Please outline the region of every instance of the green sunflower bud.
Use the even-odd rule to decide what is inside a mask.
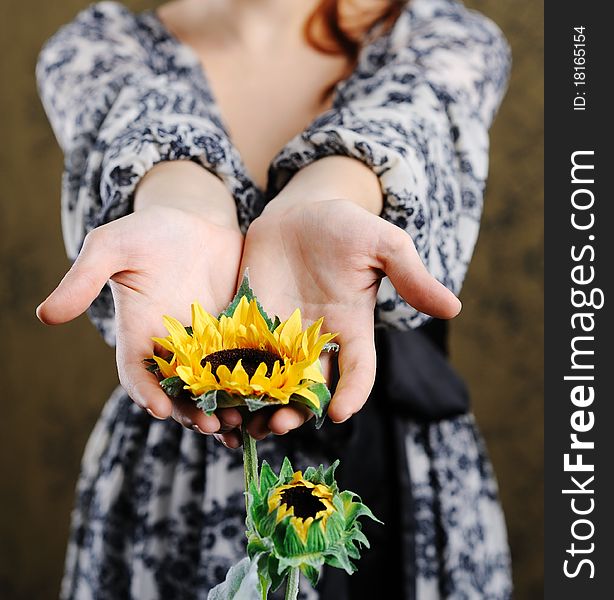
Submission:
[[[369,547],[368,541],[361,529],[359,517],[365,516],[381,523],[355,493],[347,491],[340,492],[334,477],[339,460],[326,470],[321,464],[317,469],[310,467],[304,472],[294,470],[286,457],[278,476],[265,461],[262,466],[258,485],[253,481],[249,489],[248,536],[248,552],[251,557],[263,554],[269,559],[260,561],[259,574],[269,582],[273,590],[279,587],[290,570],[298,567],[313,585],[317,583],[322,565],[327,564],[343,569],[350,574],[357,569],[350,559],[359,560],[361,547]]]

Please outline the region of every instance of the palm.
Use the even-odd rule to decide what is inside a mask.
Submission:
[[[324,328],[337,333],[341,349],[339,361],[341,377],[328,414],[333,420],[342,421],[358,410],[366,400],[372,386],[375,374],[373,315],[379,281],[386,272],[407,300],[420,309],[437,316],[453,316],[457,311],[457,300],[427,273],[407,235],[399,229],[351,202],[342,199],[296,206],[284,211],[267,211],[251,225],[246,238],[241,269],[249,267],[252,286],[265,308],[283,318],[299,307],[307,319],[314,320],[324,315]],[[280,433],[295,425],[301,419],[288,408],[280,410],[268,423],[271,430]]]
[[[155,207],[132,214],[98,229],[91,234],[74,266],[57,289],[41,307],[40,317],[48,323],[65,322],[81,314],[96,296],[104,283],[110,278],[116,312],[117,346],[117,362],[120,381],[131,397],[140,405],[151,410],[156,416],[165,417],[172,413],[177,420],[187,425],[197,424],[205,431],[215,431],[220,427],[216,417],[207,417],[188,403],[171,403],[152,376],[145,371],[142,360],[153,354],[152,336],[166,336],[161,315],[171,315],[188,324],[190,320],[190,304],[197,300],[209,311],[217,313],[226,306],[234,294],[244,238],[238,231],[214,225],[193,214],[174,209]]]

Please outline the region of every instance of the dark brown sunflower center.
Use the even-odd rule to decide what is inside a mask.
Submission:
[[[285,504],[289,507],[294,507],[294,516],[299,518],[306,519],[310,517],[314,518],[318,512],[326,508],[323,502],[312,493],[312,489],[302,485],[296,485],[281,492],[281,500],[280,504]]]
[[[221,350],[208,355],[200,362],[204,366],[207,362],[211,363],[212,371],[215,374],[219,366],[225,365],[232,371],[240,359],[244,369],[250,378],[252,377],[260,364],[265,363],[267,367],[267,375],[271,375],[275,361],[282,362],[280,357],[274,353],[263,350],[251,348],[239,348],[237,349],[231,349]]]

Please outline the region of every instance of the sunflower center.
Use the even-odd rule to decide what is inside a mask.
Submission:
[[[310,517],[314,518],[318,512],[326,508],[323,502],[312,493],[312,489],[302,485],[297,485],[283,491],[280,495],[281,499],[279,504],[285,504],[289,507],[294,508],[294,516],[300,518],[305,519]]]
[[[252,348],[238,348],[221,350],[208,355],[200,362],[204,366],[207,362],[211,363],[212,372],[216,373],[218,367],[222,365],[226,366],[232,371],[240,359],[244,369],[250,378],[252,377],[261,363],[265,363],[267,367],[267,375],[271,375],[275,361],[283,362],[279,356],[269,351]]]

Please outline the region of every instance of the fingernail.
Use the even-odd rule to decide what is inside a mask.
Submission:
[[[276,435],[282,436],[280,435],[286,435],[289,431],[290,430],[285,430],[285,431],[277,433],[273,432]]]
[[[152,417],[159,420],[164,420],[164,418],[154,413],[150,408],[146,408],[146,412]]]
[[[345,417],[339,420],[335,420],[331,419],[333,423],[338,424],[340,424],[346,422],[352,415],[353,417],[353,412]]]
[[[230,449],[229,445],[226,442],[221,435],[215,434],[214,433],[214,438],[219,442],[225,446],[226,448]]]
[[[193,426],[192,424],[192,429],[196,432],[202,435],[206,435],[204,431],[202,431],[198,425],[194,424]]]

